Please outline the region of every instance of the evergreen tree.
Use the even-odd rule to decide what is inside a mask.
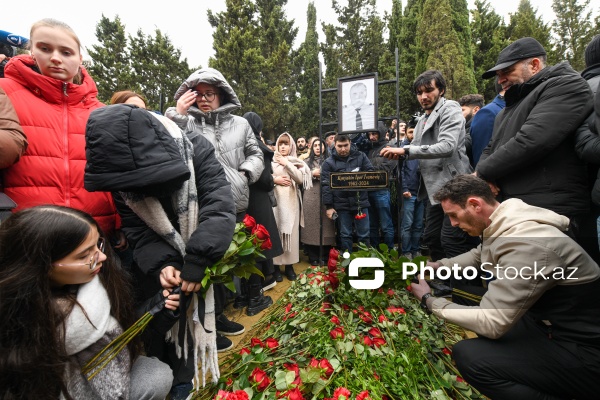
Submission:
[[[510,15],[510,21],[507,30],[507,39],[511,42],[524,37],[534,37],[544,48],[548,55],[548,61],[552,64],[556,61],[552,55],[553,51],[551,44],[551,29],[549,25],[544,23],[542,17],[537,15],[537,9],[533,8],[529,0],[521,0],[517,12]]]
[[[319,126],[319,60],[318,56],[319,50],[318,34],[316,28],[317,12],[313,2],[309,2],[307,10],[307,29],[304,42],[299,47],[296,57],[294,57],[296,84],[296,93],[298,94],[291,99],[299,113],[298,121],[294,125],[294,130],[300,133],[305,132],[308,136],[317,135]],[[324,133],[329,129],[325,129]]]
[[[449,0],[426,0],[423,7],[423,15],[437,15],[434,19],[423,20],[417,30],[417,34],[423,47],[428,54],[427,63],[427,69],[438,69],[443,75],[447,84],[447,90],[445,96],[452,99],[457,99],[465,94],[473,93],[475,90],[473,70],[467,66],[473,62],[468,62],[466,53],[463,47],[459,36],[453,26],[451,5]]]
[[[581,72],[585,67],[584,52],[587,45],[593,37],[595,32],[592,28],[591,10],[587,10],[590,2],[589,0],[584,0],[581,2],[577,0],[553,0],[552,7],[557,16],[552,25],[554,32],[557,37],[555,51],[557,61],[564,60],[568,60],[573,68]]]
[[[494,65],[500,52],[508,43],[506,39],[506,28],[502,17],[498,15],[490,5],[487,0],[475,0],[475,7],[472,11],[471,31],[472,35],[472,48],[475,76],[478,93],[482,94],[487,102],[491,101],[496,95],[495,84],[495,79],[482,79],[481,75]]]
[[[213,47],[216,55],[209,59],[209,66],[220,71],[228,81],[238,96],[242,105],[242,112],[253,111],[265,118],[265,123],[270,124],[265,115],[261,115],[262,94],[268,92],[262,75],[265,68],[265,60],[261,51],[259,39],[260,35],[258,23],[256,16],[257,10],[255,4],[249,0],[226,0],[226,11],[215,14],[209,9],[207,13],[209,22],[215,30],[213,34]]]
[[[134,89],[145,95],[148,101],[149,108],[163,112],[167,106],[175,105],[173,98],[174,94],[184,80],[193,72],[189,67],[186,59],[181,60],[181,50],[174,47],[168,36],[163,34],[159,29],[155,29],[155,36],[146,35],[139,29],[135,37],[129,37],[130,45],[129,49],[131,62],[134,73],[133,79]]]
[[[420,106],[412,89],[413,83],[417,76],[425,70],[425,59],[421,64],[420,60],[424,59],[423,50],[420,43],[420,39],[415,33],[422,18],[422,13],[424,0],[407,0],[398,40],[399,58],[399,66],[400,72],[399,76],[400,84],[399,92],[401,112],[400,110],[401,118],[407,119],[417,111],[419,110]]]
[[[348,0],[347,6],[343,6],[336,0],[332,0],[332,6],[337,15],[338,27],[331,24],[323,24],[326,40],[322,46],[323,56],[326,64],[325,87],[337,87],[337,78],[364,74],[378,71],[380,59],[386,49],[383,39],[383,31],[384,25],[375,8],[376,0]],[[332,101],[329,95],[324,101],[329,114],[334,109]]]
[[[294,26],[294,20],[287,20],[284,8],[288,0],[256,0],[259,25],[259,43],[265,63],[261,76],[263,83],[260,87],[266,90],[262,93],[257,93],[263,98],[258,111],[268,129],[273,131],[275,135],[291,130],[293,135],[306,135],[310,132],[299,131],[295,123],[300,115],[291,99],[295,96],[295,89],[290,79],[292,68],[292,46],[298,31]]]
[[[127,41],[125,32],[125,28],[117,14],[114,21],[102,15],[101,19],[96,26],[96,36],[100,44],[94,45],[87,49],[89,55],[92,61],[88,69],[88,71],[98,85],[98,99],[103,102],[108,102],[114,92],[121,90],[130,89],[132,84],[131,69],[127,52]]]

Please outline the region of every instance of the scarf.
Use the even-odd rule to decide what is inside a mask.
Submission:
[[[193,145],[177,126],[174,122],[165,117],[151,113],[155,117],[165,126],[175,141],[177,145],[183,160],[189,168],[191,175],[181,188],[172,194],[171,201],[179,223],[179,232],[173,227],[158,198],[136,193],[120,192],[124,200],[134,213],[139,217],[155,232],[178,251],[184,258],[186,254],[185,247],[192,234],[197,228],[199,216],[199,210],[193,160]],[[185,326],[181,326],[183,319],[175,324],[166,338],[175,341],[178,357],[182,356],[182,346],[185,350],[183,355],[187,361],[188,354],[189,332],[191,336],[195,369],[195,386],[199,385],[199,359],[202,365],[202,385],[206,385],[206,373],[210,372],[213,384],[217,382],[220,376],[216,343],[216,333],[214,292],[211,284],[203,301],[198,299],[198,295],[192,295],[192,303],[185,311]],[[197,317],[199,307],[204,307],[204,322]]]
[[[296,213],[291,211],[298,207],[300,208],[300,226],[304,227],[304,222],[302,206],[302,199],[300,191],[296,182],[292,178],[292,186],[290,187],[275,185],[274,191],[277,201],[277,207],[273,208],[280,236],[284,251],[289,251],[292,247],[291,238],[295,227],[294,223]],[[290,144],[290,151],[287,159],[291,165],[291,168],[295,168],[302,173],[302,185],[305,191],[312,188],[312,174],[310,169],[305,162],[296,157],[296,146],[293,139],[289,133],[286,132],[281,134],[277,140],[276,149],[279,149],[279,142],[282,136],[287,136]],[[273,170],[275,176],[289,176],[285,167],[275,162],[272,162]]]
[[[89,282],[80,286],[77,292],[77,302],[65,322],[65,347],[71,361],[66,371],[68,392],[76,400],[88,399],[93,400],[98,399],[125,400],[129,399],[130,385],[130,373],[131,363],[129,351],[125,349],[118,354],[115,358],[90,381],[81,373],[81,368],[115,338],[121,334],[123,330],[115,318],[110,315],[111,306],[107,293],[98,276]],[[60,399],[65,399],[63,394]]]

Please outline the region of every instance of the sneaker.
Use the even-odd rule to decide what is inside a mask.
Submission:
[[[224,336],[219,333],[217,333],[217,340],[216,338],[217,346],[217,352],[224,352],[233,348],[233,343],[231,340]]]
[[[405,252],[407,253],[403,253],[402,256],[408,258],[410,260],[414,259],[413,258],[413,255],[409,252]]]
[[[285,274],[286,278],[290,281],[295,281],[297,278],[297,276],[293,268],[293,265],[286,265],[285,268]]]
[[[267,279],[265,279],[262,285],[263,292],[271,289],[277,285],[277,282],[274,276],[273,275],[269,275],[271,276]]]
[[[253,316],[257,314],[267,308],[274,303],[270,296],[265,296],[261,294],[255,298],[250,298],[246,312],[247,316]]]
[[[228,320],[225,314],[220,314],[216,319],[216,328],[218,333],[225,335],[233,336],[242,334],[245,330],[244,326],[238,323]]]
[[[422,255],[420,251],[415,251],[417,252],[413,253],[413,258],[419,257],[423,256]]]

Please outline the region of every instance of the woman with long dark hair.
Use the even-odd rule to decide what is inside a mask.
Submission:
[[[320,166],[328,156],[328,152],[326,147],[318,138],[312,142],[309,155],[305,162],[311,170],[313,184],[312,188],[304,190],[303,195],[304,222],[305,224],[301,232],[301,240],[307,252],[311,265],[326,264],[327,259],[331,246],[335,246],[336,242],[334,221],[326,217],[326,208],[321,203]],[[323,248],[320,256],[321,232],[320,226],[321,222],[323,227],[323,237],[322,242]]]
[[[171,385],[172,374],[168,366],[154,359],[140,356],[138,341],[134,340],[95,376],[90,381],[81,371],[83,366],[135,321],[128,276],[114,260],[96,221],[87,213],[66,207],[49,205],[32,207],[15,213],[0,225],[0,346],[0,399],[36,398],[97,399],[165,399]],[[174,309],[178,306],[178,294],[167,302],[167,307]]]

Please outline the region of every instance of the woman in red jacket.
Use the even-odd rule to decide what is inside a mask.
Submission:
[[[71,28],[62,22],[51,19],[43,19],[32,26],[30,34],[31,55],[22,55],[12,58],[5,68],[5,78],[0,79],[0,88],[5,91],[15,110],[29,144],[19,161],[3,170],[4,192],[18,204],[15,211],[43,204],[52,204],[72,207],[91,214],[106,233],[113,233],[117,227],[117,213],[110,193],[100,192],[91,193],[84,190],[83,179],[86,162],[85,145],[85,127],[91,111],[104,105],[97,100],[97,86],[81,64],[80,41]],[[9,133],[0,118],[0,141]]]

